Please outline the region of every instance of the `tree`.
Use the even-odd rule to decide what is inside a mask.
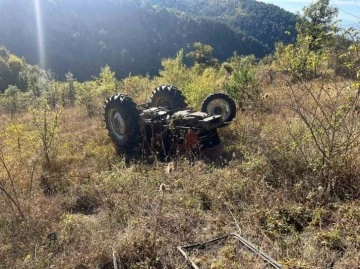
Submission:
[[[48,104],[51,105],[51,108],[55,109],[57,104],[58,104],[60,97],[60,87],[59,83],[55,81],[55,74],[49,70],[45,72],[45,76],[42,81],[43,95],[46,99]]]
[[[10,113],[12,117],[18,112],[19,106],[19,97],[20,91],[17,86],[11,85],[5,90],[5,91],[3,95],[4,100],[6,105],[5,104],[5,109]]]
[[[105,67],[101,68],[100,75],[96,80],[97,89],[100,95],[107,96],[114,94],[118,85],[117,82],[115,75],[115,72],[111,71],[110,67],[107,64]]]
[[[204,67],[215,66],[218,62],[218,60],[212,56],[213,52],[213,48],[209,45],[203,44],[199,42],[195,42],[193,45],[193,50],[186,55],[188,57],[194,60],[194,62]]]
[[[67,86],[67,90],[65,96],[64,104],[68,101],[70,105],[70,106],[74,106],[76,98],[75,86],[74,83],[76,80],[71,72],[69,72],[65,74]]]
[[[163,69],[159,71],[160,76],[164,79],[164,83],[166,84],[170,84],[175,85],[181,88],[186,85],[189,81],[189,75],[187,71],[187,69],[184,63],[183,64],[184,55],[184,51],[182,48],[177,54],[175,58],[167,58],[162,60],[161,64],[163,68]]]
[[[336,74],[347,78],[356,79],[356,86],[360,86],[360,31],[353,28],[349,28],[344,31],[343,34],[339,40],[338,44],[335,51],[337,57],[332,57],[333,61],[333,67]]]
[[[0,92],[2,92],[6,89],[11,85],[15,85],[22,90],[26,88],[26,83],[24,79],[20,75],[23,69],[24,70],[26,65],[24,61],[18,57],[12,54],[4,48],[0,48]]]
[[[7,61],[0,57],[0,92],[2,92],[8,87],[9,83],[8,78],[10,71],[9,65],[8,65]]]
[[[298,32],[298,36],[297,41],[302,41],[305,37],[310,41],[308,45],[310,50],[315,50],[315,51],[327,46],[335,40],[335,33],[338,32],[337,22],[333,20],[338,16],[338,9],[335,7],[330,5],[328,0],[318,0],[303,9],[303,15],[300,15],[297,23],[296,28]]]
[[[326,53],[322,51],[313,51],[309,49],[309,43],[311,42],[307,36],[306,38],[295,44],[290,44],[286,46],[281,43],[277,43],[274,55],[274,60],[272,67],[276,70],[282,71],[291,75],[293,80],[309,80],[313,78],[317,75],[317,71],[320,65],[327,60]]]
[[[328,70],[327,66],[329,62],[329,56],[337,39],[336,34],[338,32],[337,23],[334,19],[337,15],[338,9],[329,5],[329,0],[318,0],[303,9],[304,13],[298,16],[298,21],[296,27],[298,34],[296,44],[292,44],[285,46],[281,44],[277,44],[274,57],[275,59],[275,68],[279,68],[284,71],[290,73],[295,80],[303,79],[308,80],[317,76],[318,74],[319,67],[327,65],[323,70]]]
[[[42,82],[45,75],[45,71],[39,68],[41,67],[38,66],[26,65],[25,69],[20,73],[20,75],[27,83],[27,89],[32,93],[34,97],[40,97],[42,93],[43,89],[42,86]]]
[[[256,60],[254,55],[251,55],[242,57],[236,54],[230,59],[227,69],[229,73],[230,69],[232,74],[229,81],[226,86],[226,91],[235,99],[242,109],[248,109],[256,107],[259,102],[261,89],[260,91],[259,83],[256,78],[254,70]]]
[[[21,75],[21,71],[25,69],[25,65],[26,65],[24,60],[12,54],[11,54],[9,58],[8,59],[8,63],[10,71],[10,81],[20,89],[23,90],[25,90],[27,85],[25,80],[21,78],[20,73]]]
[[[78,95],[77,97],[78,101],[80,104],[85,106],[88,116],[91,117],[95,116],[97,112],[97,108],[94,100],[97,96],[98,92],[97,91],[97,87],[96,82],[92,81],[88,81],[83,83],[75,82],[75,87],[78,91]]]

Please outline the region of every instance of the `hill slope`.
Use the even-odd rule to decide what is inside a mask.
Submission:
[[[257,40],[263,44],[266,49],[273,50],[275,42],[282,40],[286,42],[292,42],[294,37],[296,19],[294,15],[274,5],[251,0],[224,0],[220,1],[208,0],[179,0],[175,1],[167,0],[148,0],[153,4],[163,6],[177,10],[199,17],[226,24],[232,29],[238,33],[240,32]],[[286,33],[288,31],[290,35]]]
[[[292,31],[295,22],[292,16],[276,7],[251,1],[228,1],[217,4],[213,1],[148,1],[81,0],[74,1],[45,0],[41,1],[44,43],[46,51],[46,68],[52,68],[60,77],[71,70],[79,80],[85,80],[98,73],[101,66],[108,64],[121,78],[130,74],[156,74],[160,66],[160,60],[165,57],[172,57],[178,50],[196,42],[206,43],[214,47],[214,56],[221,61],[225,60],[236,51],[240,54],[253,54],[260,57],[270,52],[275,41],[291,42],[291,37],[283,35],[286,29]],[[38,63],[38,31],[36,13],[33,1],[21,0],[5,0],[0,2],[1,32],[0,43],[12,52],[23,57],[31,64]],[[274,15],[280,23],[269,18]],[[290,22],[287,29],[282,22]],[[198,9],[197,13],[191,12]]]

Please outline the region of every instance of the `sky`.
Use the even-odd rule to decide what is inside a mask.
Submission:
[[[339,10],[339,14],[338,19],[342,21],[340,25],[345,28],[351,27],[360,28],[360,0],[331,0],[330,3],[332,6],[336,6]],[[259,0],[259,1],[276,5],[284,9],[293,13],[301,12],[302,8],[311,4],[312,0]]]

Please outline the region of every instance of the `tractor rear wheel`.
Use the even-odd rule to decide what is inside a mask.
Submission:
[[[103,112],[104,120],[108,133],[112,140],[115,144],[116,152],[119,154],[126,154],[134,151],[134,149],[138,148],[141,141],[140,119],[140,115],[136,105],[129,96],[116,94],[105,100],[105,103],[103,107]]]
[[[185,97],[183,96],[181,92],[176,86],[168,85],[164,85],[157,87],[152,93],[151,99],[151,103],[153,107],[161,107],[165,108],[169,110],[174,110],[181,109],[187,107],[187,105],[185,101]]]

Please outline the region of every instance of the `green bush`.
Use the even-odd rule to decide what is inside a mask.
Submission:
[[[19,88],[16,86],[10,85],[5,91],[3,94],[0,94],[0,111],[10,114],[12,117],[16,114],[20,112],[26,111],[26,109],[30,106],[31,102],[31,93],[27,92],[21,92]]]
[[[239,106],[243,109],[250,109],[258,106],[259,104],[261,91],[259,83],[256,78],[255,73],[255,57],[253,56],[240,57],[235,54],[233,58],[230,61],[230,68],[229,66],[225,69],[231,72],[231,76],[229,80],[226,85],[226,91],[235,99]]]

